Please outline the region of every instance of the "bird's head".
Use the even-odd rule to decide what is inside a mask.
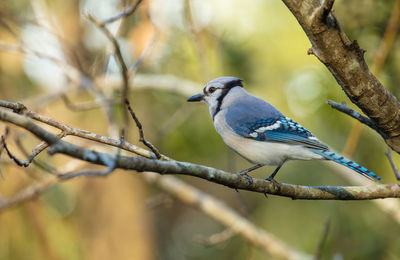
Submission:
[[[213,118],[217,112],[218,113],[221,108],[222,103],[224,98],[229,92],[232,88],[237,87],[243,87],[242,83],[242,79],[234,77],[220,77],[215,79],[214,79],[207,83],[204,88],[202,93],[196,94],[186,100],[189,102],[193,102],[204,101],[208,106]]]

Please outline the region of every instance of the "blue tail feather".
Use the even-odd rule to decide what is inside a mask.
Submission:
[[[374,173],[370,171],[366,168],[348,159],[333,152],[325,150],[313,150],[318,154],[319,154],[325,158],[328,159],[345,166],[353,170],[367,178],[372,180],[376,180],[383,181],[383,179],[378,176]]]

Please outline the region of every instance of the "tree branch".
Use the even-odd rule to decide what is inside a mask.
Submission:
[[[356,119],[360,122],[368,126],[379,133],[383,136],[386,136],[385,133],[381,132],[381,131],[376,125],[374,122],[374,121],[367,117],[363,116],[358,112],[354,110],[347,106],[345,102],[342,103],[342,104],[335,102],[331,100],[328,100],[327,102],[331,107],[348,115]]]
[[[394,162],[392,157],[392,153],[391,153],[392,151],[390,147],[388,147],[388,152],[386,154],[387,156],[393,171],[397,180],[400,180],[400,177],[399,172]]]
[[[400,198],[400,185],[396,184],[392,184],[365,186],[352,186],[348,187],[334,186],[306,186],[286,184],[282,183],[277,187],[274,183],[258,179],[254,179],[253,183],[249,183],[245,177],[209,167],[186,162],[172,161],[164,161],[137,157],[117,156],[116,155],[97,152],[80,147],[64,141],[59,138],[55,135],[45,130],[37,125],[28,118],[12,112],[0,110],[0,120],[22,127],[29,131],[40,139],[46,142],[51,146],[49,152],[51,154],[61,153],[77,159],[100,165],[106,165],[105,161],[111,161],[115,160],[117,168],[129,170],[135,170],[139,172],[147,171],[156,172],[162,174],[177,174],[188,175],[200,178],[232,188],[289,197],[293,199],[322,200],[362,200],[384,198]]]
[[[129,112],[130,113],[133,120],[134,120],[139,132],[139,141],[143,143],[145,145],[156,155],[157,159],[161,159],[161,155],[157,148],[151,143],[145,139],[142,125],[139,120],[135,113],[131,107],[130,103],[128,99],[129,98],[125,98],[125,103]]]
[[[64,93],[60,95],[61,100],[63,101],[67,108],[74,112],[91,110],[94,109],[100,108],[101,106],[100,102],[94,101],[89,101],[82,103],[78,104],[74,104],[68,97],[66,93]],[[115,101],[111,100],[103,100],[103,102],[117,103]]]
[[[61,130],[64,135],[60,135],[60,137],[63,136],[71,135],[101,143],[117,147],[135,153],[135,154],[149,158],[156,158],[156,155],[151,152],[139,147],[129,143],[125,141],[122,145],[119,140],[104,136],[93,133],[85,130],[74,128],[30,110],[24,105],[20,103],[16,103],[0,100],[0,107],[8,108],[13,110],[14,112],[23,114],[37,121],[44,123]],[[47,147],[47,145],[43,148],[40,143],[34,150],[29,158],[30,161],[38,154],[42,151]],[[167,158],[166,156],[162,156],[163,159]]]
[[[314,260],[318,260],[322,259],[322,257],[324,246],[326,242],[328,234],[330,229],[331,223],[331,219],[329,218],[325,223],[324,227],[320,240],[318,244],[317,250],[315,256]]]
[[[143,0],[138,0],[137,2],[126,10],[114,16],[103,21],[99,23],[100,26],[104,26],[107,24],[112,23],[116,21],[125,17],[129,16],[135,12],[139,5],[142,1]]]
[[[87,16],[89,20],[99,28],[109,40],[112,44],[114,48],[114,54],[118,63],[120,66],[121,73],[122,79],[122,90],[121,105],[125,104],[124,103],[124,99],[129,96],[129,75],[127,66],[122,55],[122,52],[119,44],[115,36],[110,32],[106,26],[106,24],[98,20],[91,15],[90,14]],[[123,109],[123,114],[124,122],[127,123],[128,121],[128,117],[125,109]],[[135,9],[133,11],[137,9],[135,7]]]
[[[51,186],[57,183],[57,178],[53,176],[48,176],[26,188],[22,190],[11,198],[3,199],[5,198],[0,198],[0,210],[14,206],[26,201],[26,200],[34,198],[40,195],[41,194]]]
[[[203,192],[196,188],[191,186],[172,176],[151,176],[154,177],[151,183],[157,183],[159,187],[165,190],[172,195],[187,204],[196,207],[209,216],[226,226],[234,233],[240,234],[245,239],[266,252],[274,259],[312,259],[312,257],[296,250],[290,247],[274,236],[261,228],[255,225],[247,219],[241,216],[224,203]]]
[[[383,137],[388,145],[397,152],[400,153],[400,104],[396,98],[382,85],[370,71],[363,57],[365,51],[360,48],[356,41],[351,42],[340,27],[338,21],[332,13],[326,12],[333,1],[321,1],[305,0],[301,1],[293,0],[282,0],[293,14],[300,24],[311,42],[312,46],[308,53],[316,56],[328,69],[353,103],[357,105],[376,125],[380,129],[379,133],[385,134]],[[321,19],[321,12],[327,15],[325,19]]]

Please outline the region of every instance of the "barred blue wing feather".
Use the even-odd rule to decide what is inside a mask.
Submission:
[[[274,165],[278,166],[274,173],[269,177],[273,178],[282,165],[289,160],[330,160],[343,165],[368,178],[374,180],[383,180],[375,174],[364,167],[329,150],[327,146],[321,143],[313,134],[296,122],[286,117],[277,109],[267,102],[248,93],[243,87],[242,80],[234,77],[221,77],[208,82],[203,90],[203,93],[196,94],[188,99],[189,102],[199,101],[203,101],[207,104],[215,126],[218,132],[222,137],[226,144],[245,158],[258,165]],[[253,167],[242,172],[246,174],[251,170],[256,169]]]
[[[261,119],[251,122],[246,122],[234,131],[238,134],[244,137],[259,141],[274,142],[284,143],[294,145],[301,145],[311,150],[315,153],[320,155],[327,159],[343,165],[372,180],[377,180],[382,181],[382,179],[374,173],[362,166],[329,150],[327,146],[319,142],[319,140],[310,132],[292,119],[285,117],[281,117],[273,119]]]
[[[259,141],[280,142],[295,145],[302,145],[308,148],[326,150],[329,148],[327,146],[319,142],[317,138],[310,132],[292,119],[285,117],[280,117],[273,119],[261,119],[251,122],[245,122],[238,128],[233,128],[236,133],[242,136],[253,139]]]
[[[366,177],[371,180],[376,180],[383,181],[383,179],[378,176],[377,175],[366,168],[340,155],[330,151],[324,150],[326,151],[320,150],[315,150],[314,152],[319,154],[326,158],[335,162],[343,165],[349,168]]]

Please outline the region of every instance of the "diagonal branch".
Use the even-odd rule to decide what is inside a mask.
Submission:
[[[200,178],[232,188],[289,197],[293,199],[322,200],[363,200],[383,198],[400,198],[400,185],[396,184],[391,184],[367,186],[352,186],[348,187],[336,186],[308,186],[294,185],[281,183],[279,189],[274,183],[264,180],[254,179],[253,183],[249,183],[245,177],[209,167],[185,162],[173,161],[165,161],[136,157],[119,156],[117,159],[115,155],[96,152],[71,144],[60,139],[55,135],[36,125],[33,121],[28,118],[9,111],[0,110],[0,120],[19,126],[29,131],[40,139],[46,141],[51,147],[48,153],[52,154],[61,153],[77,159],[100,165],[105,165],[104,158],[108,157],[107,161],[115,160],[117,168],[141,172],[146,171],[156,172],[162,174],[175,174],[188,175]]]
[[[57,183],[58,179],[54,176],[49,175],[41,180],[22,190],[11,198],[0,198],[0,210],[14,206],[15,206],[29,199],[35,198],[36,197],[41,194],[50,187]]]
[[[104,26],[107,24],[112,23],[118,20],[131,15],[135,12],[139,5],[142,1],[143,0],[138,0],[138,1],[126,10],[114,16],[103,21],[99,23],[100,26]]]
[[[128,98],[125,98],[125,103],[132,118],[135,122],[139,132],[139,141],[143,143],[145,145],[156,155],[157,159],[161,159],[161,155],[157,148],[151,143],[144,138],[144,134],[142,125],[131,107]]]
[[[234,233],[241,235],[245,239],[266,252],[274,259],[312,259],[311,256],[298,251],[290,247],[273,235],[256,226],[249,220],[241,216],[224,203],[203,192],[198,189],[187,184],[177,178],[173,178],[173,176],[164,176],[161,179],[159,175],[150,182],[159,184],[159,187],[173,195],[175,197],[187,204],[200,209],[204,213],[226,226]]]
[[[24,163],[25,163],[24,167],[27,167],[31,162],[33,163],[40,168],[49,173],[56,174],[58,173],[56,169],[47,163],[43,161],[34,158],[38,155],[38,154],[46,148],[49,146],[46,142],[42,142],[33,149],[31,154],[28,153],[22,143],[19,137],[18,136],[14,138],[16,144],[19,149],[23,154],[25,156],[28,158]],[[65,136],[58,134],[60,135],[56,135],[60,138],[62,138]]]
[[[84,111],[100,108],[101,106],[100,102],[94,101],[89,101],[82,103],[78,104],[74,104],[68,97],[66,93],[62,93],[60,96],[61,99],[69,110],[76,112],[79,111]],[[109,100],[105,99],[107,100],[102,100],[102,102],[108,102],[112,104],[115,101],[111,100]]]
[[[328,219],[325,223],[324,227],[320,240],[318,244],[317,250],[315,256],[314,260],[318,260],[322,259],[322,255],[324,247],[326,243],[327,238],[330,228],[331,224],[331,220],[329,217]]]
[[[388,147],[388,152],[386,154],[390,163],[392,169],[394,173],[397,180],[400,180],[400,175],[398,169],[395,164],[392,157],[392,151],[390,147]]]
[[[388,145],[397,152],[400,153],[400,103],[377,79],[370,71],[364,59],[364,51],[359,46],[356,41],[351,42],[340,27],[339,23],[332,12],[328,12],[326,19],[320,19],[319,15],[311,15],[309,14],[319,13],[320,10],[329,10],[327,2],[332,3],[334,1],[294,0],[282,0],[296,18],[308,37],[312,45],[309,54],[314,54],[328,69],[353,103],[357,105],[376,125],[380,129],[379,134],[383,133],[383,137]]]
[[[91,15],[90,14],[86,17],[94,24],[100,29],[113,45],[116,58],[120,66],[122,78],[123,79],[121,104],[123,105],[124,103],[124,98],[128,96],[129,94],[129,73],[128,68],[124,60],[120,46],[116,38],[108,29],[105,24],[95,18]],[[126,112],[123,109],[124,122],[127,122],[128,117]]]
[[[2,134],[1,139],[1,143],[2,147],[6,152],[9,158],[13,160],[18,166],[25,166],[24,161],[22,161],[16,157],[16,156],[12,154],[7,145],[5,139],[5,138]]]
[[[383,136],[386,136],[386,134],[382,132],[381,131],[376,125],[374,121],[367,117],[363,116],[358,112],[354,110],[347,106],[345,102],[342,103],[342,104],[335,102],[331,100],[328,100],[327,102],[331,107],[348,115],[356,119],[360,122],[368,126],[373,129],[379,133]]]
[[[155,154],[142,148],[129,143],[125,141],[121,144],[119,140],[104,136],[93,133],[89,131],[78,129],[64,124],[55,120],[32,111],[27,108],[27,107],[20,103],[16,103],[0,100],[0,107],[8,108],[12,110],[17,113],[22,113],[27,116],[37,121],[44,123],[61,130],[65,136],[70,135],[82,138],[116,147],[122,146],[120,148],[148,158],[156,158]],[[47,144],[43,144],[44,148],[39,151],[35,152],[42,144],[39,144],[34,150],[31,155],[29,159],[30,161],[38,154],[46,148],[47,148]],[[166,156],[162,156],[163,160],[167,158]]]

